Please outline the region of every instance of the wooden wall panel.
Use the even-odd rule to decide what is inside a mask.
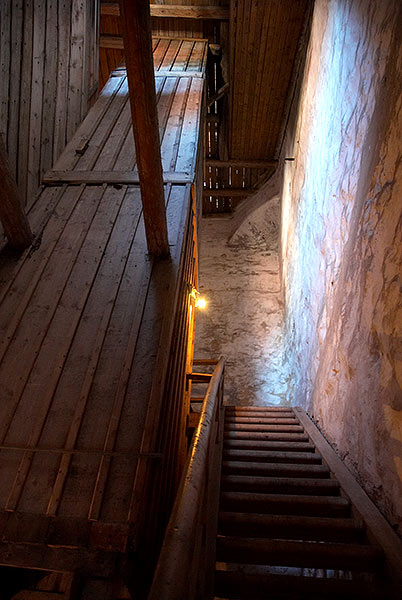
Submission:
[[[220,43],[222,22],[215,20],[190,19],[182,18],[152,17],[152,35],[155,37],[163,37],[183,39],[187,38],[192,39],[206,39],[211,43]],[[99,88],[101,89],[106,83],[110,73],[124,60],[124,53],[122,49],[100,47],[100,75]],[[100,31],[102,35],[114,37],[118,40],[121,35],[118,15],[104,14],[101,18]],[[157,4],[175,5],[204,6],[216,6],[229,7],[229,0],[183,0],[177,1],[165,0],[162,2],[157,2]],[[110,2],[105,0],[104,4],[110,4]]]
[[[0,8],[0,130],[6,145],[12,169],[24,203],[31,204],[39,186],[42,174],[52,166],[86,114],[89,100],[97,86],[98,65],[96,44],[99,0],[45,0],[39,3],[32,0],[2,0]]]
[[[107,81],[111,72],[122,63],[124,56],[124,50],[107,48],[100,48],[99,53],[100,72],[99,79],[99,89],[102,90]],[[107,34],[113,36],[121,36],[120,28],[119,17],[103,15],[100,20],[100,35]]]
[[[272,0],[268,2],[255,3],[244,0],[231,0],[231,59],[230,120],[231,118],[229,153],[231,158],[246,159],[273,159],[278,158],[277,154],[284,122],[287,116],[288,101],[301,43],[304,39],[306,28],[312,5],[311,0]]]

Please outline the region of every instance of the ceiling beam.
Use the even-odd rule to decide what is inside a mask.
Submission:
[[[100,34],[100,48],[106,48],[124,50],[123,37],[119,36],[107,34]],[[166,39],[170,40],[175,39],[182,41],[187,41],[194,42],[199,41],[206,42],[205,38],[187,38],[182,36],[174,35],[163,35],[157,34],[154,38],[161,39]]]
[[[115,49],[124,50],[124,47],[123,38],[119,36],[104,35],[100,35],[100,48]]]
[[[229,83],[225,83],[214,95],[210,96],[207,100],[207,108],[209,108],[226,94],[228,93],[229,89]]]
[[[7,153],[1,135],[0,136],[0,219],[6,236],[11,247],[22,250],[30,246],[32,242],[33,236],[25,212],[22,207],[18,192],[17,186],[11,172]]]
[[[203,197],[236,197],[249,196],[256,193],[259,190],[247,188],[234,188],[216,189],[212,189],[204,188],[203,193]]]
[[[276,167],[278,163],[278,160],[246,160],[236,159],[230,160],[206,159],[204,164],[208,167],[219,168],[223,167],[242,168],[248,168],[265,169],[269,168]]]
[[[165,256],[169,254],[168,234],[164,194],[164,190],[155,86],[151,31],[151,22],[148,0],[120,0],[121,26],[123,35],[135,145],[147,242],[149,253],[154,256]]]
[[[194,6],[170,5],[150,4],[150,13],[152,17],[184,18],[191,19],[198,19],[229,20],[229,7],[211,6]],[[105,3],[101,4],[101,15],[118,16],[120,13],[118,3],[114,2],[112,3]]]

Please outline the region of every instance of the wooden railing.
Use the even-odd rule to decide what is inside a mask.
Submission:
[[[222,450],[223,428],[223,385],[224,361],[222,357],[217,363],[210,380],[203,404],[199,423],[195,432],[186,467],[178,491],[163,543],[148,600],[199,600],[212,597],[218,505],[220,473],[220,459]]]
[[[177,202],[177,214],[173,214],[169,225],[173,231],[175,226],[177,243],[171,250],[171,258],[156,262],[153,268],[153,276],[163,294],[155,295],[155,302],[162,302],[164,306],[159,348],[156,360],[158,368],[154,373],[141,444],[141,457],[138,462],[132,497],[129,520],[132,525],[132,552],[125,582],[134,597],[141,599],[146,598],[150,586],[166,528],[172,509],[188,453],[186,425],[188,410],[185,389],[187,372],[190,368],[189,357],[191,351],[190,332],[194,330],[194,305],[191,294],[192,289],[196,287],[196,250],[194,204],[192,200],[191,188],[188,184],[183,204]],[[160,459],[148,459],[159,454]]]

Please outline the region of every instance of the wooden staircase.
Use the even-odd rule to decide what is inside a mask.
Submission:
[[[387,584],[384,572],[384,555],[380,546],[369,541],[363,521],[347,494],[306,431],[310,421],[302,410],[283,407],[233,407],[226,407],[216,559],[215,598],[254,600],[261,599],[350,599],[387,598],[391,600],[402,598],[401,590]],[[326,453],[333,452],[322,437]]]

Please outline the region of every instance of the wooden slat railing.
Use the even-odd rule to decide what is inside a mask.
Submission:
[[[166,297],[162,299],[165,307],[159,351],[157,358],[159,369],[154,375],[141,446],[141,453],[155,452],[161,454],[161,460],[152,462],[144,458],[138,462],[129,521],[135,524],[135,540],[136,552],[133,568],[132,580],[128,580],[128,587],[135,586],[137,595],[142,598],[149,587],[165,531],[170,515],[187,456],[185,389],[189,344],[189,333],[194,318],[189,291],[195,286],[195,249],[193,209],[189,185],[185,203],[176,218],[183,220],[182,239],[175,249],[176,255],[174,261],[160,261],[154,267],[155,280],[168,282],[169,272],[174,279],[173,285],[169,285]],[[144,587],[138,592],[139,580]]]
[[[203,404],[199,423],[194,436],[187,463],[178,491],[163,543],[148,600],[192,600],[211,597],[212,593],[214,565],[215,561],[214,549],[216,534],[220,472],[220,458],[222,449],[223,427],[223,394],[224,360],[220,358],[210,380]]]

